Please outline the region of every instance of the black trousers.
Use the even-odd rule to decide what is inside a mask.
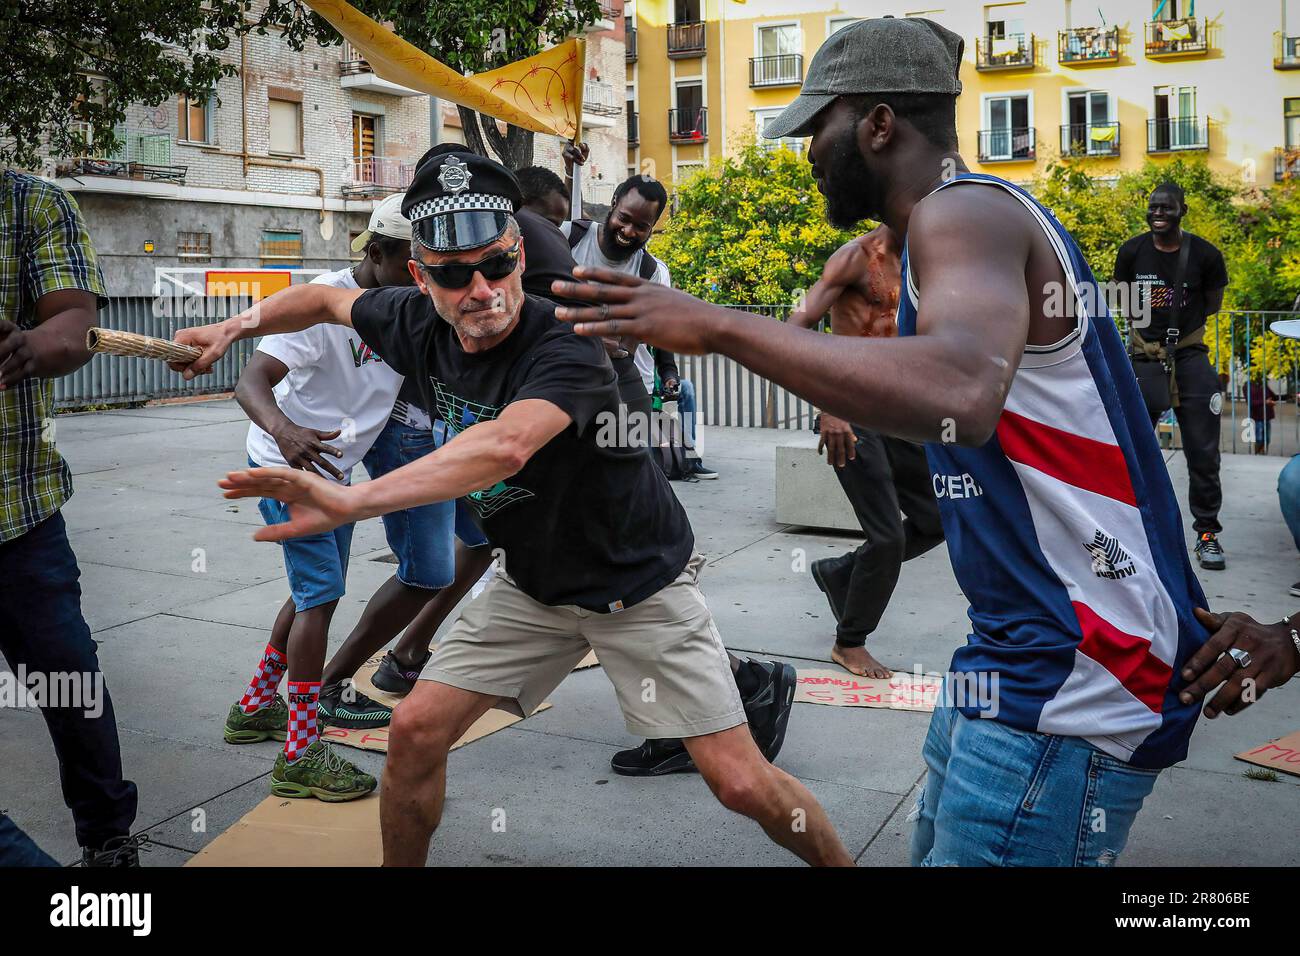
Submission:
[[[861,646],[878,625],[896,586],[902,563],[933,549],[944,540],[938,507],[924,450],[916,443],[855,427],[857,457],[834,471],[856,513],[866,541],[856,549],[832,561],[824,578],[843,597],[843,612],[837,628],[837,643],[843,646]]]
[[[1223,531],[1218,517],[1222,501],[1222,489],[1220,477],[1220,413],[1222,400],[1217,372],[1208,359],[1208,351],[1192,347],[1175,351],[1175,373],[1179,394],[1179,404],[1175,411],[1181,434],[1183,450],[1189,473],[1188,499],[1196,534]],[[1134,357],[1133,368],[1140,382],[1146,377],[1159,377],[1166,374],[1162,362]],[[1153,428],[1165,409],[1149,409]]]
[[[24,535],[0,544],[0,651],[15,675],[23,664],[30,682],[31,675],[80,674],[83,686],[102,680],[95,645],[81,611],[80,571],[67,538],[63,516],[57,512]],[[73,814],[79,845],[97,848],[110,838],[128,835],[137,813],[136,785],[123,779],[115,714],[106,685],[99,684],[101,709],[84,706],[46,706],[41,708],[58,756],[63,797]],[[17,769],[7,767],[4,772],[13,776]]]

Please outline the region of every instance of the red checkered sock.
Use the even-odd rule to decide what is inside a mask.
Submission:
[[[238,703],[245,714],[250,714],[272,703],[275,699],[278,687],[287,670],[287,658],[285,654],[268,644],[260,663],[247,690]]]
[[[292,762],[304,753],[320,736],[317,721],[317,716],[321,685],[320,681],[299,681],[289,680],[287,685],[289,714],[287,734],[284,751],[287,762]]]

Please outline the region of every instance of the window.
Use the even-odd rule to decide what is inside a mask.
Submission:
[[[674,7],[674,23],[690,23],[702,21],[700,0],[675,0]]]
[[[986,36],[990,39],[1000,39],[1019,38],[1024,36],[1024,3],[993,5],[985,7],[986,19]]]
[[[703,87],[700,80],[679,82],[675,88],[676,108],[670,113],[670,141],[681,143],[686,142],[703,143],[707,137],[707,120],[706,111],[703,105]]]
[[[855,22],[860,18],[849,16],[842,17],[833,17],[828,20],[828,24],[827,33],[828,37],[851,23]]]
[[[801,52],[800,30],[798,24],[781,24],[777,25],[759,27],[757,31],[756,56],[764,57],[796,54]]]
[[[1030,124],[1031,102],[1028,94],[1010,94],[1004,95],[986,96],[983,104],[984,124],[980,134],[979,159],[983,161],[1030,159],[1034,157],[1034,135]]]
[[[215,94],[213,93],[201,101],[182,94],[178,101],[178,139],[182,141],[206,144],[212,143],[212,120]]]
[[[1115,112],[1110,94],[1104,91],[1086,90],[1067,93],[1067,121],[1063,149],[1068,148],[1072,154],[1109,156],[1118,152],[1118,125],[1114,120]]]
[[[785,137],[777,139],[764,139],[764,133],[768,125],[782,112],[783,108],[755,110],[755,119],[759,143],[764,149],[774,150],[784,146],[800,154],[804,147],[804,140],[797,137]]]
[[[183,231],[177,233],[177,254],[178,258],[202,261],[207,261],[211,255],[211,234],[206,232],[189,232]]]
[[[353,112],[352,117],[353,147],[353,156],[359,162],[366,160],[373,159],[377,153],[376,149],[377,117]]]
[[[264,230],[262,234],[261,257],[263,267],[295,268],[303,265],[302,231]]]
[[[1155,88],[1153,118],[1150,148],[1156,151],[1197,147],[1202,145],[1201,127],[1197,120],[1196,105],[1196,87],[1186,87],[1160,86]]]
[[[1300,97],[1284,99],[1285,145],[1287,149],[1300,149]]]
[[[299,156],[303,154],[302,119],[302,109],[301,94],[288,91],[288,95],[268,92],[269,132],[269,153],[282,154]]]
[[[1152,20],[1175,20],[1183,18],[1186,14],[1179,9],[1185,5],[1178,0],[1152,0]]]

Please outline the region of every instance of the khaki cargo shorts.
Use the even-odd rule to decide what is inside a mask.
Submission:
[[[634,606],[615,613],[599,613],[572,606],[545,606],[523,592],[499,570],[478,598],[471,602],[438,646],[420,678],[500,698],[496,706],[522,717],[531,714],[592,649],[613,685],[629,732],[649,739],[700,736],[742,725],[746,720],[724,646],[696,581],[704,558],[696,553],[673,582]]]

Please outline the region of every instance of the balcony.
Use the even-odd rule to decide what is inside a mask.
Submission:
[[[669,59],[701,57],[706,51],[705,23],[701,20],[669,24],[667,28],[667,51]]]
[[[1032,69],[1036,66],[1035,43],[1035,35],[1013,34],[1002,38],[988,37],[977,38],[976,51],[976,63],[978,71],[1003,71]]]
[[[1166,59],[1206,55],[1208,51],[1208,25],[1205,19],[1189,17],[1175,20],[1146,21],[1145,26],[1145,50],[1147,58]]]
[[[1282,70],[1300,69],[1300,36],[1285,36],[1280,32],[1275,32],[1274,37],[1274,57],[1273,64],[1275,69]]]
[[[424,94],[388,81],[375,74],[369,64],[349,41],[343,43],[339,66],[340,72],[340,86],[344,89],[406,97],[419,96]]]
[[[624,17],[625,25],[625,60],[627,64],[633,64],[637,62],[637,29],[632,23],[632,17]]]
[[[629,110],[627,111],[627,144],[630,148],[639,145],[639,113]]]
[[[701,144],[707,141],[707,108],[701,107],[690,109],[669,109],[668,114],[669,142],[676,144]]]
[[[404,191],[411,183],[415,164],[387,157],[368,156],[348,159],[341,190],[343,195],[349,198],[360,198],[384,196]]]
[[[1208,151],[1208,119],[1203,120],[1193,117],[1152,119],[1148,121],[1148,153],[1165,153],[1183,151]]]
[[[1066,124],[1061,127],[1061,152],[1062,156],[1081,157],[1085,156],[1098,157],[1118,157],[1120,152],[1120,125],[1116,123],[1096,123],[1092,124]]]
[[[617,93],[609,84],[594,80],[587,80],[584,89],[583,112],[583,126],[589,128],[612,128],[615,124],[615,118],[623,112],[626,100],[622,91]]]
[[[1300,146],[1295,147],[1275,147],[1275,182],[1281,182],[1296,179],[1300,179]]]
[[[803,79],[803,54],[784,54],[749,58],[749,87],[754,88],[780,87],[801,84]]]
[[[115,150],[97,149],[92,145],[81,155],[59,165],[56,171],[59,176],[72,175],[100,176],[184,185],[189,167],[173,165],[171,152],[172,142],[169,134],[118,127],[115,132],[120,144]],[[83,136],[89,137],[88,127],[82,127]]]
[[[613,0],[598,0],[598,18],[583,27],[583,32],[592,33],[610,31],[614,29],[618,17],[622,16],[622,11]]]
[[[978,160],[982,163],[1005,162],[1031,162],[1036,160],[1036,130],[1032,128],[1014,128],[1010,127],[993,130],[979,130],[978,135]]]
[[[1092,27],[1058,31],[1058,62],[1063,65],[1078,66],[1113,63],[1118,62],[1120,57],[1120,40],[1118,27],[1107,29]]]

